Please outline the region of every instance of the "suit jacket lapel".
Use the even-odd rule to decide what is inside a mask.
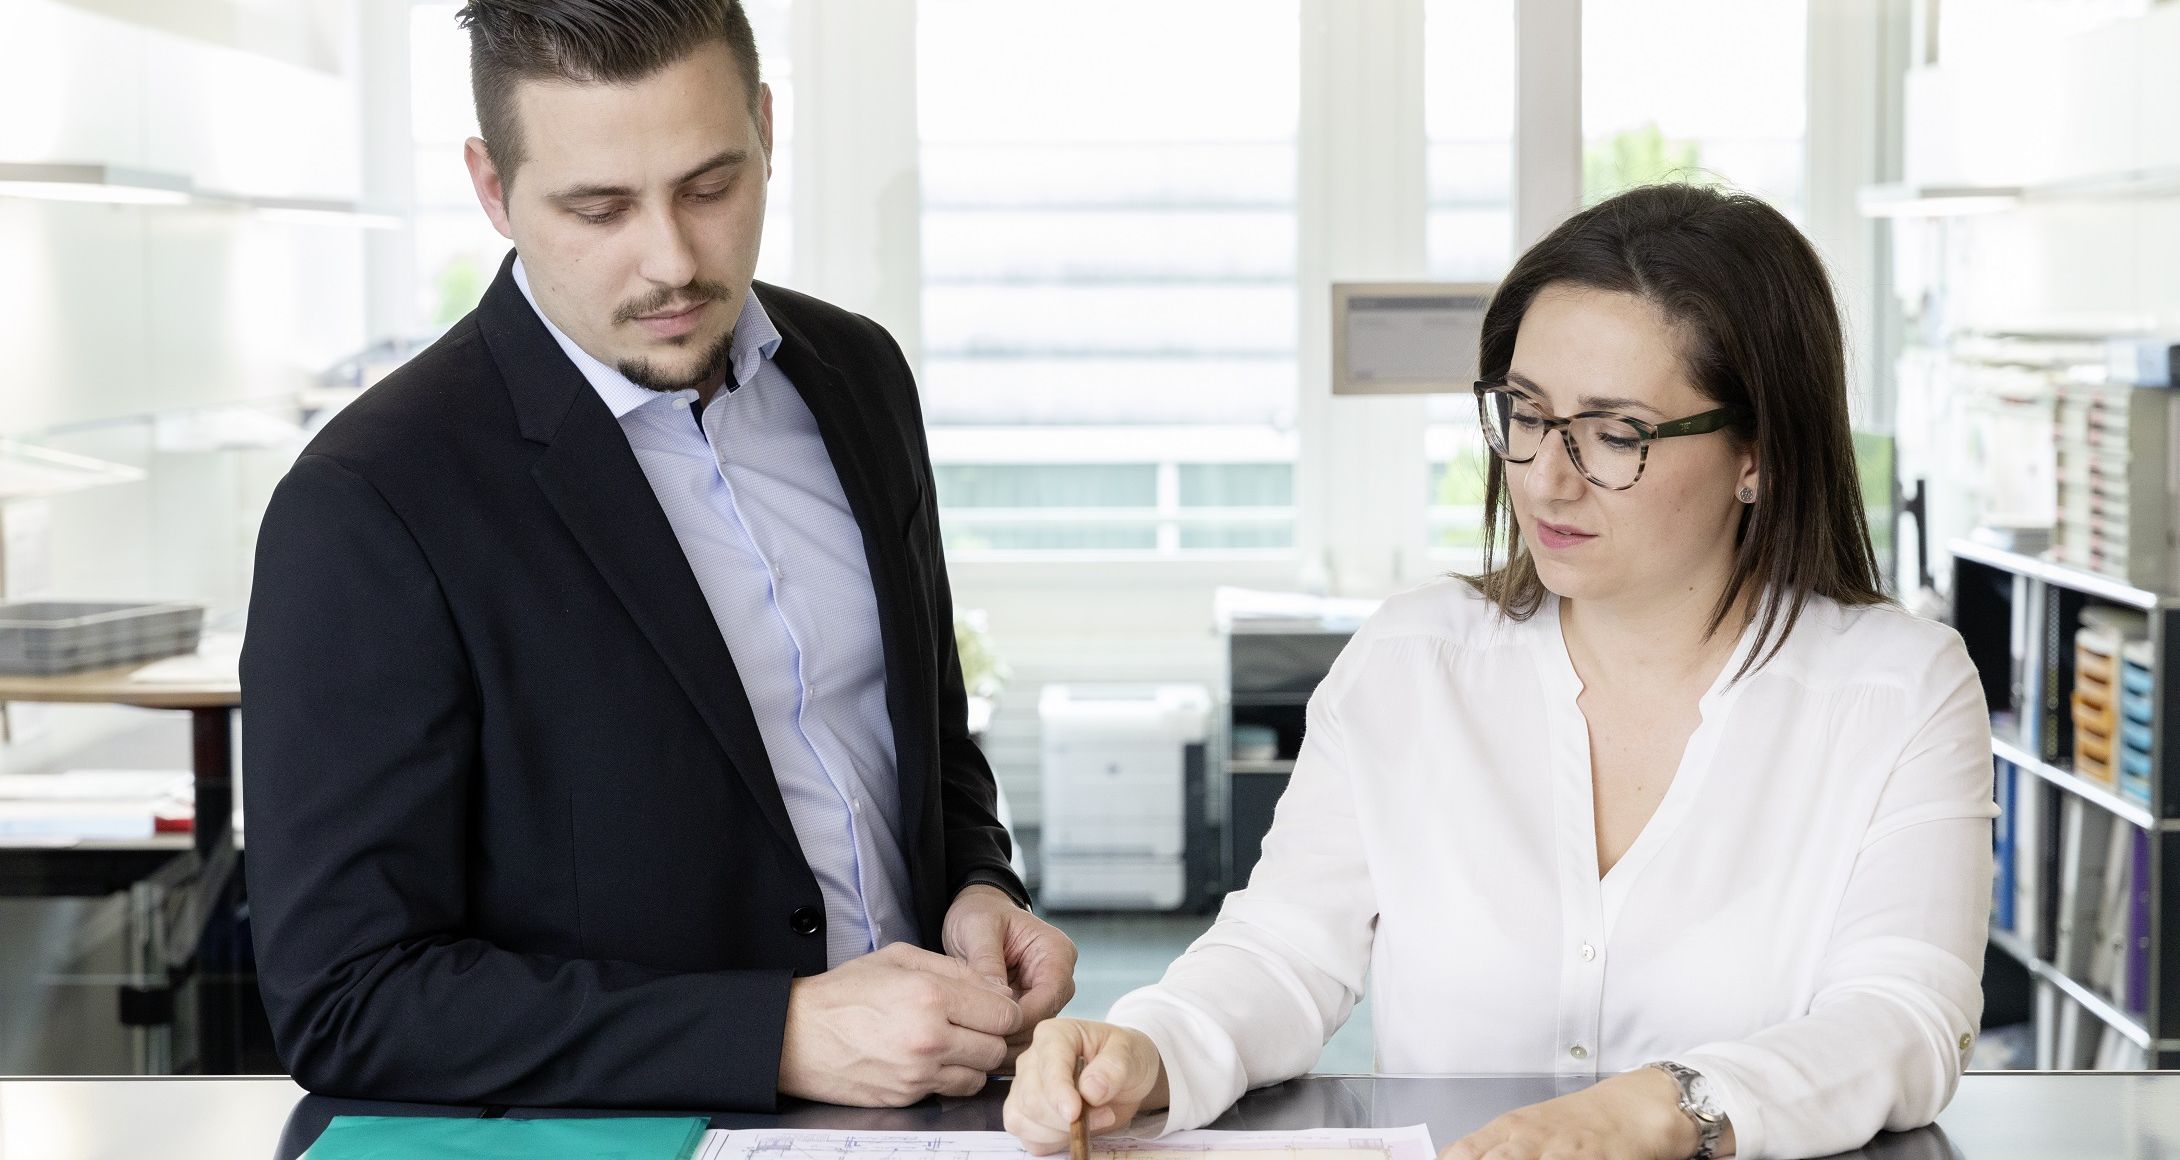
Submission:
[[[480,328],[512,395],[524,437],[546,445],[531,471],[541,490],[695,706],[770,823],[791,849],[800,849],[743,686],[708,605],[676,537],[617,421],[551,336],[513,281],[512,254],[479,306]]]
[[[886,469],[899,466],[874,437],[849,383],[838,368],[818,355],[792,320],[768,302],[767,311],[783,339],[774,361],[794,384],[815,418],[828,453],[861,532],[879,613],[887,686],[887,704],[894,735],[905,839],[910,851],[921,847],[918,836],[926,811],[934,723],[925,721],[916,708],[929,702],[929,691],[919,660],[929,654],[930,627],[910,573],[904,533],[884,488],[899,488],[908,477]],[[915,875],[917,859],[911,858],[911,874]]]

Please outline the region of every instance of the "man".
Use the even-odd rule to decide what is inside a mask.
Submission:
[[[482,137],[466,144],[478,199],[515,252],[474,313],[330,423],[277,489],[262,531],[243,674],[249,712],[250,883],[261,983],[283,1058],[306,1088],[341,1095],[498,1104],[768,1109],[779,1094],[874,1106],[970,1092],[1072,994],[1073,945],[1026,910],[987,764],[970,741],[921,415],[908,368],[886,332],[868,320],[753,279],[770,166],[771,101],[738,0],[473,0],[464,8]]]

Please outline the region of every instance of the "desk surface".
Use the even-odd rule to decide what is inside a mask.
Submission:
[[[234,708],[242,704],[239,679],[219,679],[203,681],[139,681],[132,675],[153,662],[140,662],[56,676],[0,675],[0,701],[115,704],[154,709],[201,709]]]
[[[292,1159],[336,1113],[476,1114],[474,1109],[408,1107],[308,1097],[287,1078],[157,1077],[106,1079],[0,1079],[0,1156],[63,1160],[174,1160]],[[1937,1127],[1882,1137],[1854,1155],[1875,1160],[2122,1160],[2180,1154],[2180,1074],[2091,1074],[1986,1073],[1968,1076]],[[1213,1127],[1253,1130],[1427,1124],[1441,1148],[1505,1110],[1551,1096],[1557,1089],[1551,1077],[1418,1077],[1312,1076],[1251,1093]],[[939,1101],[893,1112],[801,1105],[777,1117],[722,1115],[713,1120],[718,1127],[780,1126],[939,1131],[999,1130],[1005,1084],[995,1083],[974,1099]]]

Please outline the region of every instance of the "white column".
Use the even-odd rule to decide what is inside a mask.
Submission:
[[[1422,437],[1427,414],[1421,397],[1331,396],[1330,286],[1335,281],[1420,279],[1426,273],[1426,187],[1423,100],[1423,0],[1302,0],[1301,120],[1298,127],[1299,455],[1297,486],[1302,584],[1340,594],[1381,595],[1408,580],[1424,559],[1426,465]]]
[[[914,367],[920,369],[920,202],[916,84],[916,5],[910,0],[797,0],[792,41],[797,119],[794,176],[795,288],[871,317],[889,329]]]
[[[1581,0],[1516,0],[1517,101],[1514,152],[1514,252],[1519,255],[1580,207],[1582,185],[1581,75],[1582,71]]]
[[[412,5],[373,2],[356,5],[360,45],[359,139],[362,151],[360,197],[367,208],[401,214],[402,229],[364,231],[365,313],[364,337],[368,343],[416,328],[416,267],[413,205],[415,201],[414,146],[411,110],[410,37]]]
[[[1805,230],[1829,266],[1847,331],[1849,389],[1858,428],[1890,431],[1892,419],[1889,361],[1897,351],[1897,308],[1890,299],[1889,240],[1879,223],[1858,211],[1857,194],[1863,186],[1899,180],[1902,158],[1902,93],[1909,52],[1909,0],[1826,0],[1808,5],[1807,118],[1805,133]]]

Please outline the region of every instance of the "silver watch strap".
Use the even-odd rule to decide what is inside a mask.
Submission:
[[[1671,1061],[1655,1061],[1644,1065],[1664,1072],[1675,1080],[1680,1092],[1679,1107],[1695,1126],[1698,1133],[1698,1147],[1688,1160],[1715,1160],[1725,1124],[1724,1114],[1707,1092],[1698,1092],[1695,1085],[1704,1078],[1695,1070]]]

